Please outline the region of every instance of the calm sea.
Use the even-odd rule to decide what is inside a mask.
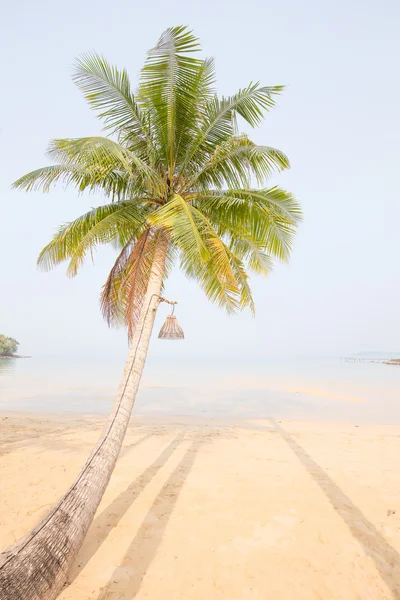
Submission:
[[[135,407],[135,414],[183,414],[210,417],[275,418],[364,423],[400,423],[400,367],[371,362],[346,362],[340,359],[265,359],[244,364],[242,359],[209,359],[189,357],[183,360],[162,360],[149,357]],[[123,368],[123,359],[61,356],[47,356],[24,359],[0,360],[0,410],[59,413],[108,414]]]

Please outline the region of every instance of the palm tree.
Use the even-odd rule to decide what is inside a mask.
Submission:
[[[56,163],[26,174],[13,185],[19,189],[49,191],[53,183],[73,184],[80,192],[89,191],[105,195],[109,201],[62,227],[39,255],[39,266],[49,269],[68,259],[68,275],[74,276],[87,255],[99,244],[112,244],[120,250],[101,293],[101,310],[110,325],[126,324],[131,343],[123,377],[113,408],[99,440],[74,484],[48,515],[31,533],[8,549],[0,558],[1,600],[49,600],[56,597],[66,581],[66,574],[80,547],[110,478],[123,441],[143,369],[156,312],[167,274],[176,261],[187,276],[198,281],[208,298],[231,313],[248,306],[254,311],[248,272],[268,274],[275,259],[287,261],[301,213],[299,205],[290,193],[276,187],[265,188],[265,182],[273,171],[289,168],[288,158],[277,149],[257,145],[238,129],[239,118],[252,127],[259,125],[265,112],[272,108],[282,87],[264,87],[254,82],[230,97],[218,98],[214,90],[214,61],[198,58],[199,42],[187,28],[180,26],[166,30],[148,56],[142,70],[137,94],[133,94],[126,70],[120,71],[98,55],[86,55],[77,62],[74,78],[89,104],[104,122],[108,136],[73,139],[56,139],[50,144],[49,155]]]

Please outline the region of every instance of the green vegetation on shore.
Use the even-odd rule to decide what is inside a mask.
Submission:
[[[13,338],[0,334],[0,357],[12,357],[16,352],[20,343]]]

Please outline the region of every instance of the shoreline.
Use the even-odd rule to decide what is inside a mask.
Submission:
[[[265,416],[267,415],[255,416],[251,414],[237,415],[224,413],[219,415],[210,413],[202,414],[196,413],[144,411],[134,409],[130,418],[130,425],[134,426],[138,421],[147,425],[166,424],[176,421],[186,425],[217,424],[223,426],[237,426],[255,423],[267,423],[273,420],[280,423],[303,424],[312,427],[331,428],[337,430],[348,427],[360,428],[379,428],[388,429],[393,428],[400,431],[400,422],[392,419],[371,419],[361,418],[320,418],[320,414],[313,417],[308,415],[304,416],[293,415],[292,417],[277,415]],[[107,412],[81,412],[74,410],[59,412],[53,412],[48,410],[14,409],[4,408],[0,406],[0,422],[5,419],[12,418],[19,420],[37,420],[58,421],[66,423],[96,422],[105,423],[111,409],[111,405]]]
[[[232,416],[225,415],[217,416],[177,413],[158,414],[133,412],[130,418],[130,428],[139,425],[152,426],[178,424],[192,426],[224,426],[229,427],[233,425],[239,426],[252,425],[259,423],[267,423],[273,421],[284,424],[291,424],[295,426],[305,426],[327,428],[338,430],[349,427],[369,429],[394,429],[400,433],[400,424],[385,422],[364,422],[356,420],[330,421],[323,421],[316,419],[305,418],[269,417],[262,416],[258,417]],[[55,422],[59,421],[70,425],[88,423],[105,423],[109,414],[103,413],[54,412],[46,411],[4,410],[0,408],[0,422],[8,419],[36,421],[51,421]]]
[[[13,355],[10,356],[0,355],[0,359],[7,359],[24,358],[32,358],[32,356]]]
[[[115,470],[60,600],[111,600],[180,598],[224,600],[238,598],[264,599],[270,597],[305,600],[315,597],[334,600],[340,596],[349,600],[372,597],[376,600],[388,600],[400,592],[400,485],[396,457],[400,455],[400,426],[324,423],[290,420],[133,415]],[[0,551],[24,535],[41,520],[78,475],[100,433],[105,417],[97,415],[46,414],[0,411]]]

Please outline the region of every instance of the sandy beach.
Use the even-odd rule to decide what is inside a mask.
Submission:
[[[393,599],[400,598],[400,427],[261,420],[225,420],[175,417],[137,417],[132,420],[116,469],[60,599],[65,600],[124,600],[139,599],[232,600]],[[8,413],[0,413],[0,541],[1,551],[32,528],[47,512],[76,476],[101,431],[102,417]]]

